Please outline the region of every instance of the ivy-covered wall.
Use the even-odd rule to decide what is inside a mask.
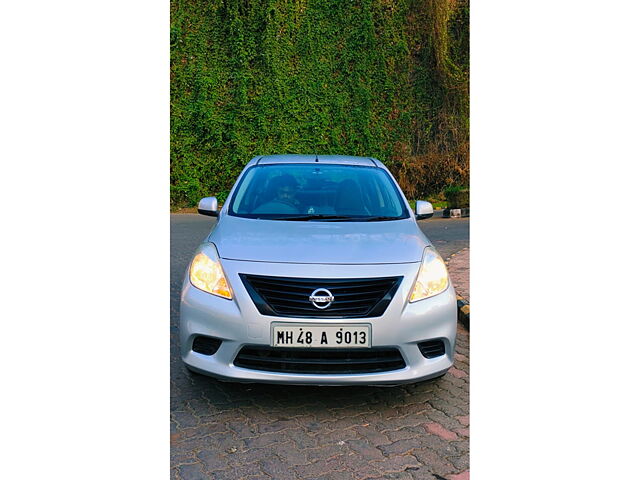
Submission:
[[[224,199],[244,164],[255,155],[281,153],[349,154],[377,157],[390,168],[409,197],[415,198],[434,193],[451,184],[468,185],[468,63],[469,1],[443,0],[171,0],[171,202],[174,207],[195,205],[202,196],[215,195]]]

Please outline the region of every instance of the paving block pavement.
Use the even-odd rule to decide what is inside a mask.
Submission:
[[[322,387],[224,383],[209,377],[189,373],[179,359],[177,327],[178,323],[179,289],[171,290],[171,383],[170,416],[171,479],[255,479],[396,479],[461,480],[469,478],[469,332],[459,325],[454,367],[440,380],[395,387]],[[464,285],[464,268],[455,266],[465,258],[464,250],[449,267],[452,280],[459,294],[468,290],[468,266]]]
[[[457,295],[461,296],[470,303],[469,274],[469,270],[470,248],[465,248],[450,256],[447,262],[449,273],[456,290]]]

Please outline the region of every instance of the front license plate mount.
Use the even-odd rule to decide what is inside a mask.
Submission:
[[[276,347],[303,348],[371,348],[371,324],[318,324],[296,323],[271,323],[271,346]]]

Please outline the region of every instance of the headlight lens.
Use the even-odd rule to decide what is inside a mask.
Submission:
[[[449,279],[447,269],[443,260],[433,247],[427,247],[425,250],[417,279],[410,298],[410,302],[414,302],[434,296],[446,290],[449,284]]]
[[[209,244],[202,247],[200,251],[195,256],[191,263],[189,275],[192,285],[197,288],[206,292],[228,299],[232,299],[232,292],[225,277],[217,252],[213,244]]]

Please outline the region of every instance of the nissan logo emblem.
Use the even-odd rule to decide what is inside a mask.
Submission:
[[[318,288],[309,296],[309,300],[316,308],[321,309],[325,309],[329,307],[334,300],[334,297],[330,291],[324,288]]]

